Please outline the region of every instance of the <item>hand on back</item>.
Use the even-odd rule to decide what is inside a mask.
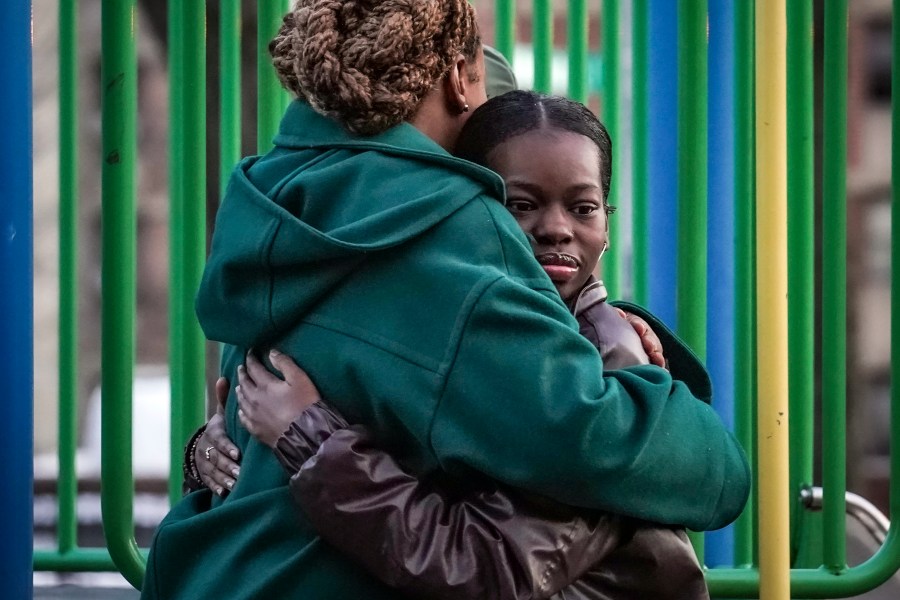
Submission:
[[[288,356],[274,350],[269,355],[272,365],[283,374],[284,379],[279,378],[268,370],[252,353],[248,354],[245,365],[238,367],[238,384],[236,391],[239,404],[238,416],[243,426],[255,437],[268,446],[274,447],[281,436],[306,408],[321,400],[318,390],[306,373]]]
[[[239,406],[238,416],[245,427],[254,437],[273,448],[278,439],[304,410],[321,399],[319,392],[306,373],[288,356],[273,350],[270,355],[273,366],[284,375],[284,380],[270,372],[251,352],[248,356],[246,365],[239,367],[238,376],[239,384],[236,389]],[[219,378],[215,385],[218,404],[217,411],[209,420],[195,447],[194,460],[202,483],[217,495],[224,496],[233,488],[240,473],[240,453],[227,434],[224,415],[224,407],[228,395],[229,381],[225,378]]]
[[[664,356],[661,340],[649,325],[644,319],[636,315],[617,308],[617,310],[624,320],[629,322],[640,338],[644,349],[648,356],[650,363],[659,367],[666,368],[666,360]]]

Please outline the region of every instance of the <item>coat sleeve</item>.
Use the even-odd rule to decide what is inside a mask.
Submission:
[[[674,379],[682,381],[686,384],[694,396],[708,403],[712,403],[712,385],[709,375],[702,362],[686,343],[682,340],[664,323],[651,313],[641,306],[623,301],[612,301],[610,304],[640,317],[646,321],[662,343],[664,355],[668,364],[668,369]]]
[[[698,530],[717,529],[737,518],[749,495],[750,473],[743,451],[712,409],[662,368],[647,365],[603,373],[598,351],[577,332],[577,324],[558,299],[510,276],[501,276],[484,283],[464,325],[429,432],[431,449],[444,469],[453,474],[473,468],[505,484],[556,499],[565,504],[610,511],[660,523],[682,525]]]
[[[548,599],[621,544],[630,525],[623,517],[595,511],[576,510],[485,482],[453,495],[450,486],[421,480],[406,472],[391,456],[378,449],[366,429],[356,426],[332,433],[291,479],[292,495],[324,539],[361,564],[387,584],[411,596],[440,600],[470,600],[477,597],[499,600]]]

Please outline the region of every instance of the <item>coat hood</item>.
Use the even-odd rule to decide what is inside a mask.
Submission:
[[[347,133],[339,124],[314,112],[309,106],[296,100],[286,113],[272,151],[264,156],[245,159],[234,170],[217,216],[211,250],[196,301],[197,316],[208,338],[245,347],[264,345],[296,323],[331,290],[375,254],[385,252],[418,237],[482,194],[504,198],[503,182],[495,173],[472,163],[455,158],[412,126],[405,123],[374,137],[359,138]]]

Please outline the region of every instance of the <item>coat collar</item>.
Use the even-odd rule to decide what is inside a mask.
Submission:
[[[274,139],[275,145],[286,149],[339,148],[376,151],[386,154],[422,160],[443,165],[451,169],[462,173],[484,184],[492,195],[502,202],[505,200],[505,185],[498,174],[477,164],[455,157],[411,124],[404,122],[373,136],[360,136],[350,133],[337,121],[319,114],[306,101],[294,100],[288,108],[280,124],[279,132]]]
[[[581,290],[575,300],[569,306],[574,316],[577,317],[591,307],[607,300],[608,293],[602,281],[597,279],[592,275]]]

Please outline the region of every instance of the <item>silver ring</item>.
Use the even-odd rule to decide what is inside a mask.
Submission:
[[[210,451],[214,449],[214,446],[210,445],[205,449],[204,454],[207,461],[211,461]]]

